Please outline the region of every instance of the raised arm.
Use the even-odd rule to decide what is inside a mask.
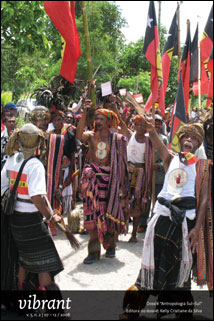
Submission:
[[[86,100],[84,105],[84,109],[82,117],[79,122],[76,129],[76,138],[80,140],[82,142],[87,143],[89,141],[90,137],[90,131],[88,131],[84,132],[86,126],[87,110],[90,108],[92,108],[92,105],[90,100]]]
[[[112,95],[110,99],[113,103],[114,101],[115,103],[112,108],[112,111],[116,113],[120,122],[120,126],[121,128],[120,133],[126,137],[129,142],[130,136],[131,138],[132,133],[128,128],[126,124],[122,118],[120,113],[117,108],[116,105],[116,101],[118,101],[121,105],[122,107],[122,103],[121,100],[117,97]]]
[[[146,120],[146,125],[145,123],[146,128],[149,133],[149,136],[154,148],[157,149],[161,159],[162,159],[165,168],[168,167],[172,157],[168,149],[161,140],[156,132],[154,122],[152,118],[147,116],[145,120]]]

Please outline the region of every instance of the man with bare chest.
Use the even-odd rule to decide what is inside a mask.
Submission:
[[[92,131],[84,131],[86,124],[87,110],[91,108],[91,102],[86,100],[83,116],[77,127],[76,137],[84,143],[88,143],[89,150],[88,155],[88,160],[85,165],[83,171],[82,184],[83,204],[85,220],[84,226],[89,232],[90,238],[88,246],[88,256],[84,261],[85,265],[93,263],[100,258],[100,253],[101,249],[100,244],[106,249],[106,257],[115,257],[115,238],[116,234],[126,233],[126,221],[120,200],[125,199],[128,195],[128,182],[127,159],[126,138],[123,136],[112,131],[112,127],[116,128],[119,123],[117,116],[114,112],[106,109],[100,109],[96,110],[94,128]]]

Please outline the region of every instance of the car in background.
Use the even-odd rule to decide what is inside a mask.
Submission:
[[[34,109],[37,105],[37,103],[36,99],[21,99],[19,100],[18,100],[17,104],[16,104],[18,108],[18,116],[23,119],[27,122],[29,121],[29,116],[30,114]]]

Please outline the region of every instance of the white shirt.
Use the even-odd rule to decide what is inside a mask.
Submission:
[[[187,197],[187,196],[191,197],[195,197],[195,192],[196,170],[196,163],[195,163],[191,165],[185,165],[179,161],[179,156],[175,156],[172,160],[165,176],[163,187],[161,191],[158,195],[158,197],[162,197],[168,200],[172,200],[175,196]],[[181,187],[172,186],[170,183],[169,176],[174,170],[178,169],[178,168],[183,170],[185,171],[187,176],[187,180],[185,184]],[[154,208],[154,213],[158,213],[162,211],[165,212],[171,212],[168,208],[163,205],[162,205],[157,201]],[[190,219],[194,219],[196,214],[196,210],[194,209],[190,209],[192,210],[186,210],[186,216]]]
[[[127,147],[127,151],[128,161],[134,163],[145,163],[145,155],[146,143],[141,143],[137,142],[135,137],[136,133],[133,133],[128,143]]]
[[[204,147],[204,146],[202,143],[201,146],[195,151],[194,155],[199,159],[207,159],[206,153]]]
[[[46,187],[45,170],[43,165],[39,159],[35,158],[31,158],[25,165],[23,169],[22,173],[17,190],[17,196],[20,200],[16,200],[15,211],[22,212],[37,212],[38,210],[36,206],[32,203],[26,202],[24,201],[31,201],[31,196],[42,195],[46,195]],[[19,170],[24,160],[22,153],[16,153],[7,160],[2,170],[1,175],[1,196],[6,190],[6,189],[13,186]]]

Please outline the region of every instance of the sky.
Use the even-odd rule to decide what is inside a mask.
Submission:
[[[149,1],[116,1],[116,3],[119,7],[121,9],[122,17],[126,18],[129,27],[123,28],[122,27],[122,31],[125,36],[128,43],[132,41],[135,42],[145,35],[145,31],[147,23],[147,18],[149,6]],[[185,43],[187,27],[187,19],[191,20],[190,21],[191,38],[193,39],[196,30],[197,22],[199,22],[199,39],[201,39],[210,11],[212,7],[213,1],[183,1],[183,4],[180,5],[180,18],[181,40],[181,45]],[[172,21],[175,11],[177,7],[177,1],[162,1],[161,10],[161,24],[165,26],[168,31]],[[154,1],[155,5],[156,15],[158,22],[158,1]]]

